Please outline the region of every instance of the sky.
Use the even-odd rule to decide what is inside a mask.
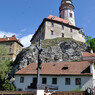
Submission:
[[[20,39],[21,43],[26,47],[30,45],[30,40],[37,29],[41,23],[43,19],[47,17],[51,14],[58,17],[59,15],[59,7],[61,3],[61,0],[0,0],[0,38],[4,36],[3,35],[11,36],[15,34],[18,39]],[[75,18],[76,26],[80,28],[83,27],[85,35],[92,36],[90,37],[95,38],[95,0],[72,0],[75,7]]]

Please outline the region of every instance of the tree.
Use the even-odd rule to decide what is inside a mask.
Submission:
[[[14,84],[9,82],[9,80],[6,80],[2,86],[4,90],[9,91],[15,91],[15,87]]]
[[[11,91],[9,90],[14,91],[15,88],[14,85],[9,83],[9,80],[5,80],[5,76],[9,73],[12,68],[11,62],[12,63],[9,59],[8,61],[8,57],[7,53],[8,55],[6,47],[4,45],[0,45],[0,90],[4,90]],[[5,59],[3,61],[2,58],[4,55]]]
[[[91,36],[85,36],[87,46],[90,47],[90,44]]]
[[[95,52],[95,38],[92,39],[90,36],[86,36],[85,39],[86,39],[86,43],[91,52],[93,53],[93,49]]]
[[[95,38],[94,38],[90,40],[90,46],[91,50],[95,51]]]

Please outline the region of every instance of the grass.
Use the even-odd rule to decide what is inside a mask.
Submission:
[[[51,39],[43,40],[42,43],[42,48],[45,48],[55,46],[63,42],[67,42],[72,41],[76,42],[79,46],[82,42],[77,41],[71,38],[54,38],[56,39]]]

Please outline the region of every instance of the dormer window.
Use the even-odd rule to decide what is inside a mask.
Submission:
[[[67,70],[68,68],[68,66],[66,65],[61,69],[63,70]]]
[[[55,17],[50,18],[53,20],[54,20]]]
[[[8,36],[7,38],[6,36],[6,40],[9,40]]]

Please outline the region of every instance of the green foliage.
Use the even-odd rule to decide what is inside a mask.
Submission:
[[[94,50],[95,50],[95,38],[93,39],[91,39],[90,42],[90,48]]]
[[[90,44],[91,36],[85,36],[87,46],[90,47]]]
[[[10,91],[8,90],[14,91],[15,89],[14,85],[13,84],[9,84],[9,83],[8,79],[6,82],[5,80],[5,76],[8,75],[8,74],[12,68],[12,61],[11,63],[8,59],[8,54],[7,49],[5,45],[0,45],[0,87],[3,91],[4,90]],[[2,60],[2,57],[5,57],[5,60]]]
[[[71,90],[74,91],[81,91],[81,86],[76,87],[78,88]]]
[[[95,38],[92,39],[90,36],[86,36],[85,39],[86,39],[86,43],[89,48],[93,50],[95,50]]]
[[[6,80],[2,86],[4,90],[9,91],[15,91],[15,87],[13,83],[9,83],[9,80]]]
[[[65,42],[74,41],[79,45],[83,42],[75,41],[74,39],[70,38],[54,38],[56,39],[51,39],[43,40],[42,43],[42,48],[45,48],[55,46],[61,43],[61,42]]]
[[[9,81],[7,79],[5,82],[5,76],[9,73],[12,68],[12,67],[11,63],[13,62],[11,62],[7,60],[1,64],[0,65],[0,88],[2,88],[2,90],[13,91],[15,91],[15,88],[13,84],[9,84]]]
[[[9,61],[5,61],[4,63],[3,61],[1,65],[0,63],[0,78],[2,82],[7,74],[8,74],[12,67],[10,66],[11,62]]]

